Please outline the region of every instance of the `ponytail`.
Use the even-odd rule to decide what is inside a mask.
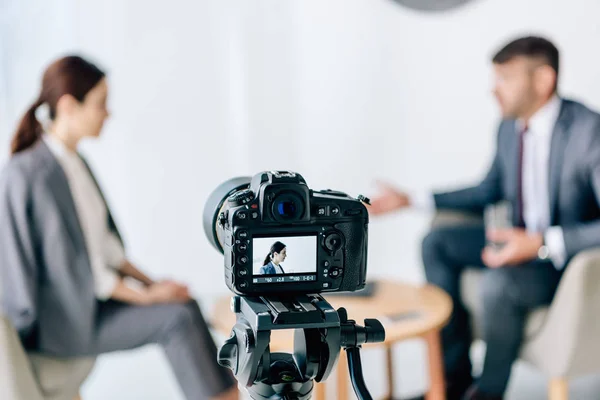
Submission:
[[[36,116],[36,110],[44,103],[40,98],[33,104],[23,117],[11,143],[11,154],[15,154],[24,150],[32,146],[39,138],[42,132],[42,127]]]
[[[271,260],[271,253],[268,253],[264,261],[263,262],[263,266],[268,264]]]

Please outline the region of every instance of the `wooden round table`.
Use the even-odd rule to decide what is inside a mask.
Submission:
[[[386,280],[377,282],[374,294],[368,297],[335,295],[322,294],[335,309],[343,307],[347,310],[349,319],[355,320],[358,324],[363,325],[364,319],[371,318],[379,319],[385,327],[386,339],[384,343],[366,344],[362,347],[366,349],[372,346],[384,346],[386,350],[386,362],[388,385],[386,398],[391,399],[394,392],[393,354],[392,349],[395,342],[415,338],[423,338],[427,344],[430,387],[426,396],[426,400],[445,400],[444,374],[439,331],[447,322],[453,309],[450,297],[440,289],[429,285],[419,286]],[[235,315],[230,309],[231,295],[220,299],[214,307],[212,323],[217,330],[228,336],[235,322]],[[337,368],[337,400],[348,400],[350,387],[347,361],[345,352],[341,350]],[[278,330],[271,333],[270,349],[274,352],[293,352],[293,330]],[[331,378],[317,385],[315,391],[319,400],[325,399],[325,385]]]

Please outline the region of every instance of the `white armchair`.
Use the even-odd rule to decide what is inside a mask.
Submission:
[[[585,374],[600,372],[600,300],[600,249],[591,249],[576,255],[569,263],[560,283],[553,301],[549,307],[542,307],[531,312],[526,323],[525,341],[520,352],[520,358],[536,367],[550,378],[549,393],[549,400],[568,400],[568,379]],[[481,301],[479,297],[479,290],[481,271],[473,268],[466,270],[461,279],[462,299],[471,316],[474,337],[481,340]],[[481,223],[479,218],[458,213],[437,212],[433,222],[433,227],[450,224]]]

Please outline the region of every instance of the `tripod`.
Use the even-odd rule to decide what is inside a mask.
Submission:
[[[348,318],[346,310],[342,307],[337,311],[319,294],[290,297],[243,297],[235,296],[232,300],[232,310],[236,315],[237,322],[232,329],[231,335],[219,350],[218,360],[219,364],[232,370],[237,380],[248,388],[251,397],[256,400],[303,400],[311,398],[315,381],[320,382],[326,380],[336,365],[341,348],[347,351],[349,371],[354,390],[359,400],[372,400],[364,381],[360,357],[361,344],[385,341],[385,330],[377,319],[366,319],[364,328]],[[269,347],[271,331],[276,329],[295,329],[294,353],[271,353]]]

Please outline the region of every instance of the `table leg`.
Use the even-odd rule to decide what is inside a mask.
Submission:
[[[393,353],[393,344],[389,343],[385,345],[386,358],[387,376],[387,393],[384,398],[388,400],[394,399],[393,398],[395,390],[394,385],[394,376]]]
[[[340,350],[340,354],[337,366],[337,390],[338,394],[337,396],[337,400],[348,400],[349,396],[349,373],[347,355],[344,349]]]
[[[423,336],[427,344],[428,352],[429,375],[430,381],[430,388],[426,396],[426,400],[445,400],[445,391],[444,368],[441,343],[440,335],[439,331],[432,331]]]

